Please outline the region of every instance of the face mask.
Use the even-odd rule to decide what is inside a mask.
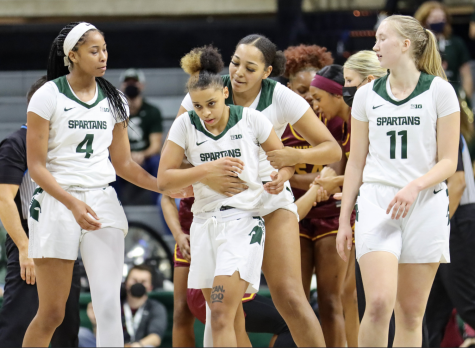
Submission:
[[[443,33],[446,23],[444,22],[440,22],[436,23],[432,23],[429,25],[429,29],[435,33]]]
[[[130,292],[131,296],[138,298],[139,298],[143,297],[146,293],[146,289],[144,285],[140,283],[135,283],[137,284],[132,285],[130,289]]]
[[[127,97],[131,99],[135,99],[140,93],[140,92],[139,88],[135,85],[129,85],[125,88],[124,93]]]
[[[359,86],[365,82],[367,78],[365,77],[362,81],[358,86],[347,87],[343,87],[342,90],[342,95],[345,102],[349,107],[352,107],[353,100],[357,90]]]
[[[352,107],[353,100],[357,90],[357,87],[355,86],[351,87],[343,87],[342,91],[343,93],[343,98],[346,104],[350,107]]]

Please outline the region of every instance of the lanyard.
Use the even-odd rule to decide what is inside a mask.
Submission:
[[[135,315],[136,316],[132,316],[132,312],[130,307],[128,303],[126,301],[123,307],[127,331],[131,337],[131,341],[135,343],[135,335],[137,330],[139,326],[143,315],[144,309],[144,305],[139,308]]]

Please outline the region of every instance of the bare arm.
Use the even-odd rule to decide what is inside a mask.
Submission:
[[[311,184],[319,174],[317,171],[316,173],[296,174],[295,173],[289,181],[291,186],[291,187],[303,190],[308,190]]]
[[[467,62],[460,67],[460,75],[462,79],[462,82],[463,88],[466,94],[469,99],[472,97],[473,91],[473,82],[470,64]]]
[[[201,180],[206,177],[218,176],[236,176],[242,171],[244,163],[240,160],[235,158],[227,157],[214,161],[208,162],[199,166],[186,169],[180,169],[183,161],[184,149],[172,141],[168,141],[167,147],[163,149],[157,177],[158,187],[160,191],[176,191],[187,187]]]
[[[367,155],[369,150],[369,123],[360,121],[352,118],[352,141],[350,147],[350,156],[346,167],[345,178],[343,185],[342,203],[340,213],[339,223],[340,225],[337,237],[337,251],[344,261],[348,260],[346,249],[351,250],[352,244],[352,232],[350,220],[352,212],[354,208],[357,195],[362,182],[362,177]]]
[[[458,171],[447,179],[447,183],[449,194],[449,216],[451,219],[454,214],[460,203],[460,201],[466,186],[465,177],[465,173],[462,171]]]
[[[109,149],[111,161],[116,171],[117,175],[139,187],[149,190],[162,193],[158,189],[156,183],[156,178],[147,172],[131,158],[130,146],[127,131],[122,122],[115,125],[113,132],[113,139]]]
[[[323,165],[340,161],[342,154],[340,146],[323,123],[319,119],[310,107],[305,113],[292,127],[307,140],[313,146],[308,149],[295,149],[287,147],[281,150],[268,153],[268,159],[274,168],[280,168],[284,166],[293,166],[299,163],[318,164]]]
[[[460,112],[456,112],[444,117],[438,118],[437,123],[437,145],[438,161],[436,165],[424,175],[414,180],[405,187],[399,191],[389,205],[387,209],[388,214],[392,211],[392,218],[395,219],[406,216],[408,212],[419,192],[443,181],[454,174],[457,167],[460,129]]]
[[[19,250],[19,260],[21,269],[20,273],[22,278],[28,284],[35,285],[35,271],[33,259],[28,258],[28,238],[26,233],[23,228],[18,210],[14,200],[19,188],[19,185],[7,184],[0,184],[0,218],[7,232],[10,236]]]
[[[141,347],[156,347],[160,346],[161,342],[161,339],[159,335],[155,333],[152,333],[143,338],[139,341]],[[132,343],[132,347],[134,346]]]
[[[278,173],[274,174],[275,173],[271,174],[272,181],[264,185],[265,190],[272,194],[276,194],[280,193],[283,189],[284,183],[292,177],[294,173],[294,166],[286,166],[279,169]],[[265,142],[261,144],[262,149],[267,152],[282,149],[283,145],[280,139],[273,128],[268,138]]]
[[[49,194],[67,207],[73,214],[79,225],[84,229],[90,231],[96,230],[100,228],[101,224],[95,220],[99,219],[93,210],[85,203],[75,198],[63,189],[57,182],[50,172],[46,168],[46,160],[48,147],[49,129],[50,122],[32,112],[28,112],[27,117],[28,122],[27,143],[27,161],[30,175],[35,182]]]
[[[170,196],[162,195],[161,205],[165,220],[175,240],[178,245],[183,256],[187,261],[191,261],[190,254],[190,245],[189,236],[185,234],[182,230],[179,220],[178,210],[175,203],[174,199],[169,197]]]

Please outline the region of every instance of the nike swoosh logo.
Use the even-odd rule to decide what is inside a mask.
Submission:
[[[384,105],[384,104],[377,106],[373,106],[373,109],[379,108],[380,107]]]
[[[200,143],[196,142],[196,145],[199,146],[205,142],[209,140],[206,140]]]
[[[435,189],[433,193],[436,194],[444,189],[441,189],[437,191]]]
[[[68,110],[65,106],[64,111],[66,112],[74,108],[76,107],[69,108]]]

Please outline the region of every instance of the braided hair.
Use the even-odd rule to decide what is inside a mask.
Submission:
[[[64,66],[64,59],[65,55],[63,49],[65,39],[71,30],[82,22],[72,22],[65,26],[60,32],[53,42],[50,51],[47,68],[47,80],[50,81],[56,79],[69,73],[68,67]],[[118,90],[108,81],[102,77],[96,77],[95,79],[98,85],[106,96],[113,116],[116,122],[125,122],[123,126],[127,127],[129,120],[127,114],[126,99],[122,92]],[[72,50],[72,51],[76,52],[81,45],[86,41],[88,33],[92,31],[97,31],[104,36],[102,32],[96,29],[91,29],[82,35]],[[70,66],[74,65],[70,60]]]

